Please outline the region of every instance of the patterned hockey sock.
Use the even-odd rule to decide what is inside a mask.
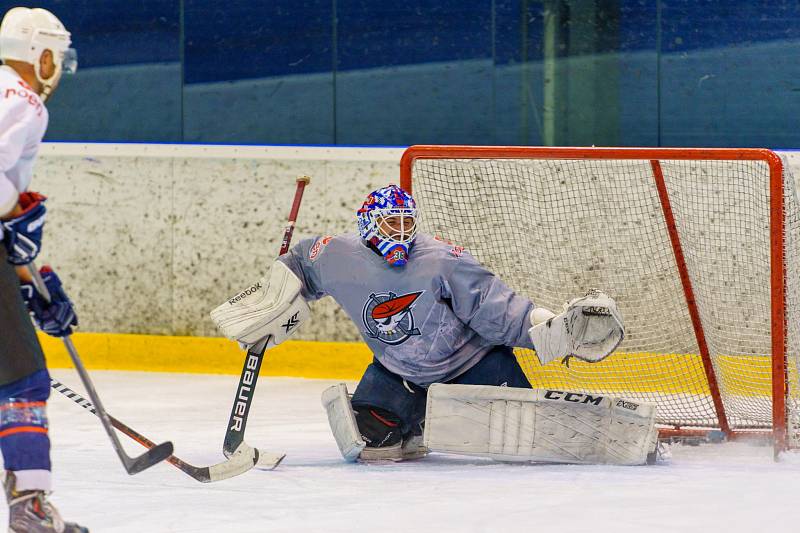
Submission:
[[[49,456],[50,446],[46,408],[46,400],[49,396],[49,376],[46,371],[41,371],[19,381],[0,387],[0,444],[6,469],[17,472],[17,485],[20,490],[49,490],[51,465]]]

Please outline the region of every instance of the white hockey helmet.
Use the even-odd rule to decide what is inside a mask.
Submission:
[[[37,78],[43,87],[42,98],[46,99],[59,82],[62,72],[74,73],[77,68],[77,56],[74,49],[70,48],[71,42],[71,35],[57,17],[46,9],[36,8],[14,7],[6,13],[0,25],[0,58],[4,60],[15,60],[33,65]],[[55,66],[55,73],[46,79],[41,75],[40,56],[46,50],[51,50]]]

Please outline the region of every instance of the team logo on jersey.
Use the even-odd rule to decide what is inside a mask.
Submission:
[[[456,245],[450,241],[439,236],[434,235],[434,239],[440,242],[442,242],[452,247],[449,252],[449,253],[456,258],[460,258],[463,254],[466,249],[462,246]]]
[[[325,246],[327,246],[333,237],[331,236],[325,236],[314,243],[310,249],[309,254],[309,259],[314,262],[323,250]]]
[[[424,291],[420,291],[398,296],[392,292],[376,294],[372,293],[366,302],[362,312],[362,319],[369,336],[390,345],[397,345],[404,342],[413,335],[420,335],[420,331],[416,328],[412,311],[414,302],[422,295]]]

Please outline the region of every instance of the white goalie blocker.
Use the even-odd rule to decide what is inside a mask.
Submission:
[[[585,296],[574,299],[567,303],[563,312],[557,315],[539,306],[531,312],[530,321],[533,327],[529,329],[529,335],[533,343],[538,358],[543,365],[560,357],[573,356],[588,362],[598,362],[612,353],[622,341],[625,333],[622,316],[618,309],[615,301],[605,293],[596,289],[591,289]]]
[[[267,348],[279,344],[295,333],[301,324],[308,320],[310,316],[309,306],[301,294],[302,282],[286,265],[279,261],[274,261],[269,275],[229,299],[210,313],[212,319],[220,330],[227,338],[237,341],[244,346],[251,346],[268,337]]]
[[[648,403],[635,402],[613,397],[589,394],[490,386],[434,384],[429,388],[423,444],[432,451],[486,457],[502,461],[539,462],[547,463],[637,465],[645,464],[657,445],[657,431],[655,427],[656,405]]]

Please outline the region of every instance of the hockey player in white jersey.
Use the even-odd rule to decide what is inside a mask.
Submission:
[[[309,317],[307,301],[331,295],[357,326],[374,356],[350,400],[344,385],[327,390],[322,397],[339,449],[346,460],[399,460],[421,457],[428,451],[422,444],[423,427],[433,419],[446,421],[469,419],[453,403],[470,408],[484,401],[506,403],[513,400],[533,405],[558,401],[558,411],[592,410],[591,419],[600,410],[610,410],[610,402],[594,396],[582,404],[576,395],[560,397],[555,393],[538,398],[512,352],[512,347],[535,348],[542,364],[570,355],[597,362],[611,353],[623,338],[622,320],[612,299],[597,291],[572,301],[559,316],[515,293],[462,248],[418,232],[415,199],[394,184],[372,192],[357,213],[358,233],[304,239],[273,264],[270,276],[212,311],[212,317],[225,335],[248,346],[270,336],[269,347],[282,341]],[[440,450],[514,460],[534,460],[542,456],[514,446],[514,453],[492,453],[488,424],[478,418],[460,430],[456,442],[472,441],[473,447],[457,448],[439,439],[432,442]],[[545,458],[565,462],[606,461],[590,450],[580,455],[558,452]],[[444,411],[429,412],[428,391],[446,383],[445,402],[437,401]],[[643,423],[642,438],[652,439],[652,419]],[[620,461],[627,464],[644,460],[641,454]]]
[[[35,259],[41,247],[45,215],[44,196],[29,190],[34,161],[48,124],[48,113],[45,102],[54,92],[63,73],[75,71],[76,63],[69,33],[55,16],[47,10],[18,7],[7,12],[0,25],[0,123],[0,264],[0,426],[0,441],[6,470],[4,484],[9,507],[10,531],[39,533],[50,532],[79,533],[89,530],[74,523],[65,523],[47,498],[51,485],[48,427],[46,405],[50,390],[50,380],[42,351],[31,322],[29,312],[43,332],[56,336],[68,335],[77,322],[72,304],[62,289],[58,276],[46,266],[40,271],[53,300],[49,304],[36,290],[25,267]]]

